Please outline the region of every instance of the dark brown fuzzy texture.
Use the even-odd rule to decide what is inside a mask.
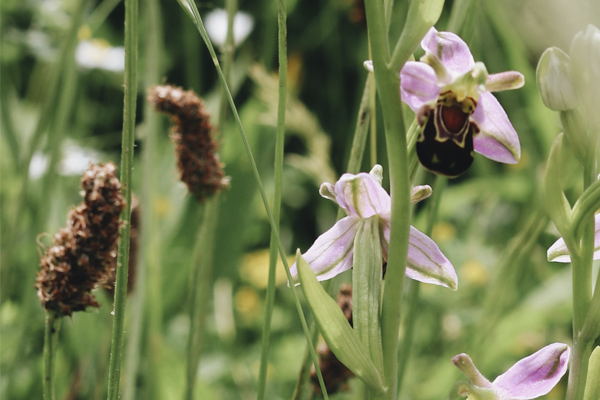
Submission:
[[[342,390],[348,390],[347,380],[355,375],[345,366],[341,363],[326,344],[318,346],[317,351],[320,359],[319,365],[328,394],[332,394]],[[352,325],[352,288],[350,284],[345,284],[340,287],[337,299],[338,304],[351,325]],[[311,384],[315,393],[322,394],[316,371],[313,367],[310,374]]]
[[[210,116],[204,109],[204,102],[192,91],[184,91],[182,88],[168,85],[152,87],[148,93],[148,100],[158,111],[166,113],[172,117],[173,126],[171,132],[171,139],[175,145],[180,178],[187,186],[189,191],[201,202],[215,194],[221,189],[228,186],[228,179],[224,176],[223,166],[217,153],[217,143],[212,139],[213,128],[210,122]]]
[[[40,300],[44,307],[61,315],[69,316],[76,311],[82,311],[89,307],[100,307],[91,291],[97,287],[106,285],[111,271],[115,269],[120,223],[120,215],[125,206],[125,201],[120,191],[121,185],[115,174],[116,168],[113,162],[99,165],[93,165],[83,174],[81,182],[84,201],[69,212],[66,227],[62,228],[54,237],[52,246],[48,248],[40,263],[41,269],[38,273],[35,286]]]

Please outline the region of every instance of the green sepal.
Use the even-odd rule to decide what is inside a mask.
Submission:
[[[552,47],[545,50],[540,59],[536,71],[536,77],[538,89],[543,102],[549,108],[556,111],[563,111],[572,109],[578,106],[578,101],[575,89],[571,77],[571,59],[567,54],[557,47]]]
[[[584,395],[583,400],[593,400],[600,399],[600,346],[596,346],[591,355],[589,359],[588,373],[586,382]]]
[[[564,165],[563,152],[563,138],[564,134],[560,133],[555,140],[549,154],[544,181],[545,205],[548,214],[567,243],[569,243],[568,239],[572,236],[570,231],[571,213],[571,208],[569,203],[561,188],[561,177]]]
[[[386,391],[382,377],[370,357],[367,348],[359,339],[356,333],[352,328],[338,305],[321,286],[311,268],[301,255],[301,251],[297,250],[296,259],[301,286],[315,321],[323,337],[334,355],[375,393],[382,393]]]

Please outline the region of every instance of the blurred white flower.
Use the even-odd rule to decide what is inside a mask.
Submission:
[[[109,43],[104,40],[98,39],[92,39],[90,40],[84,40],[79,42],[75,54],[76,61],[78,65],[84,68],[91,69],[97,68],[115,72],[119,72],[124,70],[125,58],[125,51],[123,47],[112,47]]]
[[[226,42],[228,19],[226,10],[222,9],[215,9],[207,14],[204,20],[205,27],[213,43],[218,46],[223,46]],[[234,18],[233,26],[234,42],[235,45],[239,45],[245,40],[252,30],[254,25],[253,17],[249,14],[244,12],[237,12]]]
[[[90,163],[96,164],[101,161],[101,157],[99,153],[92,149],[81,147],[73,143],[66,142],[62,149],[62,158],[58,166],[58,172],[62,175],[80,175],[88,169]]]
[[[48,162],[48,156],[39,151],[38,151],[33,154],[30,162],[29,169],[29,177],[31,180],[35,180],[41,177],[44,173],[46,169]]]

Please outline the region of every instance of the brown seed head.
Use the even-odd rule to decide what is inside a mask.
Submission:
[[[120,224],[119,217],[125,206],[125,201],[120,191],[121,186],[116,174],[116,166],[111,163],[98,165],[91,165],[81,178],[83,202],[69,212],[66,227],[62,228],[54,237],[52,245],[40,261],[41,269],[38,273],[35,286],[38,292],[38,296],[43,306],[62,315],[70,315],[75,311],[82,311],[89,307],[100,307],[91,291],[101,285],[105,285],[108,272],[115,267]]]
[[[210,116],[204,109],[204,102],[192,91],[184,91],[182,88],[168,85],[152,87],[148,93],[148,100],[158,111],[166,113],[172,117],[173,126],[171,132],[171,140],[175,144],[180,178],[187,186],[189,191],[201,202],[218,192],[220,189],[228,186],[229,180],[224,175],[223,166],[216,151],[217,145],[212,136],[213,128],[210,122]]]

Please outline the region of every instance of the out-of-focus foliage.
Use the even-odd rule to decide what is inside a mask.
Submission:
[[[540,196],[541,170],[560,125],[556,115],[544,108],[535,86],[534,70],[541,51],[552,44],[566,51],[573,34],[591,22],[600,25],[600,9],[590,1],[589,13],[577,14],[579,7],[567,1],[475,2],[460,31],[477,59],[485,62],[490,73],[514,69],[525,73],[525,88],[497,95],[520,136],[523,154],[520,164],[506,167],[478,156],[468,173],[448,183],[433,237],[456,268],[460,280],[457,293],[425,284],[408,370],[401,393],[401,399],[443,399],[460,373],[449,362],[454,354],[468,352],[486,376],[496,376],[519,359],[553,341],[570,342],[570,276],[567,267],[546,262],[546,250],[558,236],[544,212]],[[84,2],[82,26],[77,28],[76,47],[67,59],[63,50],[79,2],[71,0],[2,1],[0,168],[1,235],[0,332],[0,397],[15,400],[41,398],[44,312],[33,289],[41,255],[65,221],[68,210],[80,201],[78,182],[89,162],[119,161],[122,120],[122,73],[119,69],[123,36],[123,3],[109,0]],[[335,221],[337,209],[317,194],[322,181],[334,182],[345,169],[366,75],[362,62],[369,58],[363,10],[359,0],[299,1],[288,1],[288,105],[282,213],[280,236],[289,255],[297,248],[304,250]],[[236,126],[230,121],[219,127],[219,150],[232,186],[222,194],[206,330],[198,376],[197,399],[253,399],[256,395],[268,262],[269,226]],[[143,164],[148,117],[140,107],[133,187],[144,210],[145,186],[154,194],[153,214],[158,242],[139,259],[137,284],[129,298],[126,318],[131,327],[142,317],[137,375],[124,377],[123,388],[135,387],[138,399],[182,399],[185,374],[190,269],[197,219],[184,185],[179,181],[166,118],[158,119],[162,134],[156,137],[158,152],[150,163]],[[231,81],[236,103],[267,190],[271,193],[277,93],[277,7],[274,1],[240,1],[238,7],[253,18],[253,31],[235,50]],[[153,63],[168,83],[197,91],[204,99],[216,125],[221,92],[213,65],[191,21],[175,1],[160,1],[160,26],[149,23],[145,2],[140,2],[140,106],[145,100],[144,71]],[[101,309],[73,315],[62,323],[57,361],[57,397],[64,399],[105,399],[110,342],[112,298],[98,292]],[[267,399],[291,399],[304,353],[305,343],[286,279],[278,279],[267,384]],[[402,25],[407,2],[397,0],[391,22],[391,37],[396,37]],[[145,50],[150,30],[161,35],[160,53],[149,59]],[[156,286],[148,286],[148,253],[160,268]],[[378,120],[378,162],[386,165],[382,125]],[[572,164],[569,194],[580,191],[579,169]],[[413,225],[424,227],[426,200],[415,209]],[[448,1],[437,29],[446,30],[454,2]],[[220,1],[198,3],[202,15],[224,6]],[[415,184],[432,183],[433,177],[419,170]],[[547,398],[559,399],[565,387],[559,385]],[[124,355],[125,366],[134,361],[130,347]],[[362,171],[371,170],[370,158],[365,156]],[[352,399],[352,394],[338,394],[335,398]],[[126,340],[140,333],[128,330]],[[152,176],[144,167],[151,164]]]

